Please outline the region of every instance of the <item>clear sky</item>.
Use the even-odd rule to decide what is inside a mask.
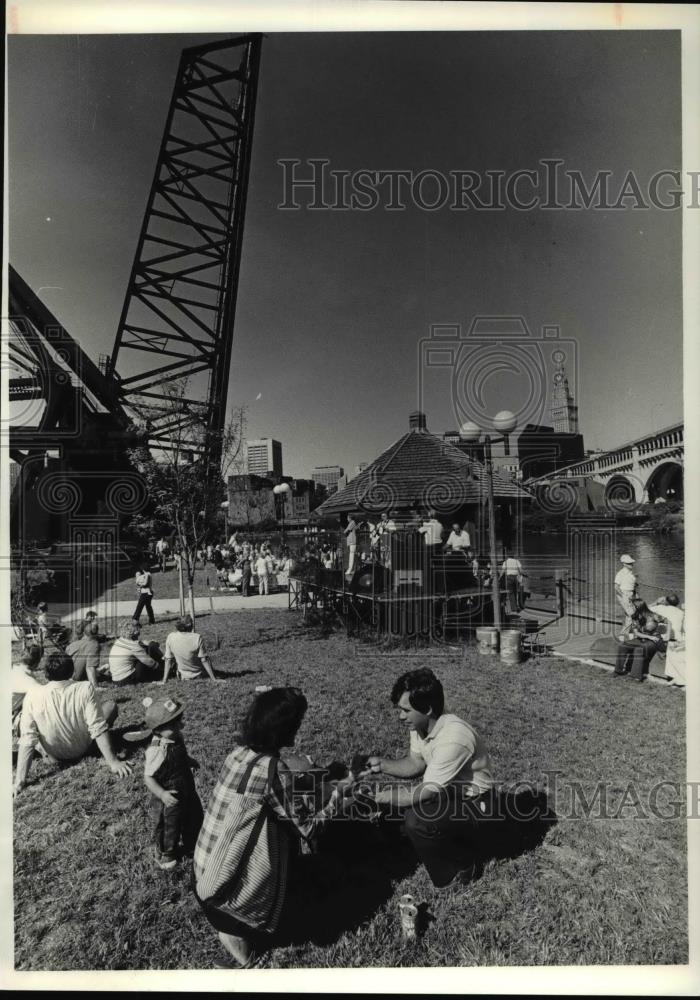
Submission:
[[[282,158],[326,157],[335,170],[502,170],[535,169],[541,159],[559,158],[591,182],[597,170],[612,171],[613,200],[627,172],[633,169],[643,189],[655,171],[681,169],[680,42],[676,32],[598,32],[269,35],[263,49],[229,400],[249,404],[249,437],[272,436],[283,442],[285,472],[305,477],[314,465],[339,464],[348,469],[375,456],[408,428],[408,413],[418,405],[419,344],[435,323],[468,325],[478,315],[521,315],[535,337],[543,324],[558,324],[567,346],[567,363],[587,447],[609,447],[682,418],[681,210],[481,211],[425,211],[412,204],[404,211],[283,211]],[[9,38],[9,109],[10,261],[93,358],[111,351],[181,49],[223,36],[17,36]],[[456,425],[448,370],[425,372],[423,407],[434,432]],[[486,381],[484,407],[491,412],[521,405],[522,378],[503,372]]]

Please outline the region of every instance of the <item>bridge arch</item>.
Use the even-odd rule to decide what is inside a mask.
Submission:
[[[636,481],[634,477],[629,477],[622,474],[615,474],[605,483],[605,494],[604,503],[607,510],[621,514],[629,513],[635,510],[641,501],[641,484]]]
[[[645,492],[651,504],[658,499],[682,502],[684,497],[683,467],[679,462],[668,461],[657,466],[650,475],[645,488]]]

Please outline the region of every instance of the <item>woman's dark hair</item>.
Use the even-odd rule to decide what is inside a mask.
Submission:
[[[241,743],[253,750],[264,753],[277,753],[281,747],[293,745],[294,740],[308,706],[307,699],[297,687],[272,688],[258,695],[249,707],[239,734]]]
[[[432,708],[434,718],[442,714],[444,707],[444,691],[441,683],[430,669],[423,668],[404,673],[398,678],[393,687],[391,695],[392,702],[395,706],[406,691],[409,695],[409,702],[413,709],[427,715]]]
[[[73,658],[67,654],[55,653],[48,656],[45,666],[45,673],[49,681],[58,681],[68,679],[73,676],[74,668]]]

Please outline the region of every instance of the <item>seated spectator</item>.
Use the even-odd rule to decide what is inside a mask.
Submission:
[[[612,676],[619,676],[629,673],[632,678],[640,683],[644,681],[652,658],[657,653],[665,650],[669,632],[669,623],[651,613],[643,602],[640,602],[633,614],[631,627],[623,633],[623,639],[619,641],[615,670]]]
[[[97,612],[90,610],[84,615],[84,622],[87,626],[93,624],[97,626],[97,631],[96,636],[98,643],[104,643],[108,639],[107,635],[100,632]]]
[[[43,687],[42,683],[36,676],[42,657],[42,647],[35,644],[23,652],[18,663],[12,665],[11,671],[12,693],[12,711],[13,737],[19,737],[19,721],[25,696],[30,690]]]
[[[658,602],[649,608],[650,612],[660,618],[665,619],[669,625],[669,640],[680,640],[684,632],[684,612],[679,606],[679,599],[677,595],[671,592],[660,598]]]
[[[202,636],[194,630],[194,625],[191,617],[188,613],[176,623],[176,630],[167,635],[165,650],[165,665],[162,683],[166,682],[174,663],[179,678],[188,680],[203,677],[207,674],[212,680],[216,680],[207,649]]]
[[[119,624],[119,636],[112,645],[109,656],[109,667],[112,681],[119,686],[146,681],[154,681],[158,663],[156,644],[152,643],[147,647],[139,641],[141,625],[132,619],[123,619]]]
[[[120,777],[127,777],[131,772],[129,765],[119,760],[113,752],[108,731],[118,714],[117,705],[111,701],[100,704],[94,687],[89,682],[73,682],[74,665],[70,656],[62,653],[49,655],[45,669],[48,683],[42,687],[30,689],[25,696],[20,723],[19,753],[14,788],[15,795],[24,788],[35,751],[40,745],[46,754],[57,760],[66,761],[78,760],[88,753],[94,742],[113,773]]]
[[[77,681],[89,680],[93,687],[97,687],[97,671],[100,665],[100,645],[97,637],[98,629],[96,622],[83,621],[75,625],[73,641],[66,647],[66,654],[72,657],[74,664],[74,670],[73,679]]]

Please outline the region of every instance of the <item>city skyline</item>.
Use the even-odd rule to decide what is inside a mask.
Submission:
[[[264,42],[229,396],[232,405],[248,404],[248,434],[289,440],[284,461],[297,475],[331,460],[350,468],[375,456],[404,432],[409,411],[425,410],[429,429],[439,434],[457,423],[446,387],[423,380],[424,397],[419,399],[420,347],[436,323],[469,328],[476,316],[522,316],[534,339],[548,323],[577,347],[577,370],[570,374],[587,448],[608,448],[682,417],[681,213],[658,210],[504,211],[425,211],[411,203],[404,211],[279,210],[286,197],[282,159],[298,159],[297,176],[309,176],[311,158],[325,158],[334,170],[474,171],[513,174],[553,157],[591,182],[598,171],[610,170],[616,191],[630,169],[645,183],[658,171],[680,168],[680,37],[675,32],[480,32],[431,35],[429,47],[421,34],[353,35],[270,35]],[[111,349],[181,48],[220,36],[15,36],[9,40],[9,102],[10,260],[94,359]],[[488,410],[516,409],[522,386],[512,373],[502,372],[485,387]],[[639,390],[654,378],[653,403]]]

